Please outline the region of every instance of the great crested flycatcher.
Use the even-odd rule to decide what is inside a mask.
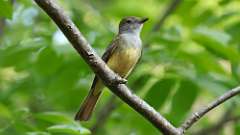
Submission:
[[[112,70],[123,78],[127,78],[127,77],[131,72],[140,58],[142,49],[142,42],[140,38],[140,33],[144,22],[145,22],[149,19],[147,18],[141,18],[130,16],[132,17],[126,17],[122,19],[119,25],[119,31],[117,35],[108,47],[102,57],[102,58]],[[104,87],[104,85],[100,79],[96,76],[95,77],[92,86],[88,95],[82,104],[80,109],[78,113],[76,114],[75,119],[75,120],[86,121],[90,118],[98,99],[101,94],[102,90]]]

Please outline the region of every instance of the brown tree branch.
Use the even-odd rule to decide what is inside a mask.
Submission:
[[[63,10],[58,6],[54,0],[34,0],[52,19],[58,26],[67,38],[71,43],[72,45],[83,58],[98,77],[100,77],[105,85],[115,94],[119,97],[126,103],[139,113],[150,122],[158,129],[165,134],[175,134],[175,135],[179,134],[178,130],[167,120],[149,105],[145,101],[141,99],[136,95],[132,93],[128,87],[124,84],[120,84],[119,81],[121,78],[113,72],[95,52],[87,41],[83,36],[78,29],[73,23],[69,17],[65,15]]]
[[[233,89],[228,91],[224,94],[212,102],[207,106],[202,108],[198,111],[192,114],[192,116],[191,116],[187,119],[185,121],[181,126],[179,129],[183,133],[188,129],[201,118],[207,113],[221,104],[233,97],[240,93],[240,86],[238,87],[237,87]]]

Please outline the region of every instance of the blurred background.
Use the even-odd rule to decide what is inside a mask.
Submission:
[[[150,19],[144,26],[141,37],[144,43],[144,49],[142,57],[137,67],[128,79],[128,86],[136,92],[142,98],[167,118],[176,126],[180,125],[186,117],[228,90],[239,85],[240,79],[240,0],[151,0],[97,0],[58,0],[59,5],[61,5],[100,56],[118,31],[118,22],[125,16],[149,17]],[[91,120],[81,123],[73,121],[74,115],[78,110],[91,85],[94,75],[87,65],[71,46],[61,32],[46,14],[31,0],[20,0],[16,1],[0,0],[0,131],[0,135],[77,135],[90,134],[90,129],[97,135],[155,135],[160,134],[151,124],[127,105],[112,95],[113,94],[106,88]],[[188,131],[187,135],[240,135],[240,101],[238,96],[225,103],[208,114]]]

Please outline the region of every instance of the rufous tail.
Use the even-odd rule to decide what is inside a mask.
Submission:
[[[93,91],[92,88],[89,94],[84,101],[81,106],[79,111],[78,112],[75,117],[75,120],[86,121],[88,121],[90,118],[94,109],[98,99],[101,94],[101,91],[99,91],[99,93],[95,95],[93,93],[94,89]]]

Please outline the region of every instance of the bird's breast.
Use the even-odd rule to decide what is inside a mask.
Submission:
[[[114,51],[107,63],[110,68],[117,73],[122,77],[127,77],[127,76],[131,71],[136,64],[139,59],[141,55],[141,41],[137,41],[141,39],[135,39],[128,36],[129,37],[120,37],[122,38],[120,42],[118,43],[120,43]]]

